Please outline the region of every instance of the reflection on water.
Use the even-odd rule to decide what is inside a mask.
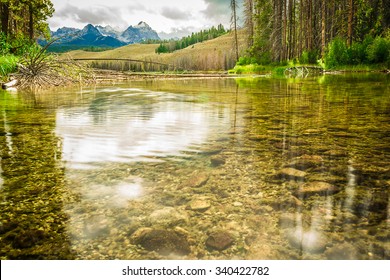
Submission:
[[[147,91],[138,91],[134,93],[117,94],[122,90],[103,92],[92,103],[82,107],[61,109],[57,111],[56,133],[63,139],[63,159],[74,166],[80,167],[84,163],[111,162],[125,162],[143,160],[152,160],[153,158],[176,155],[204,142],[208,134],[209,124],[215,118],[207,105],[188,102],[186,97],[168,93],[155,93]]]
[[[1,258],[135,259],[390,259],[390,133],[390,101],[388,75],[317,76],[306,79],[219,79],[133,82],[129,85],[42,95],[13,97],[2,91],[0,144],[1,150],[0,172],[2,216],[0,226]]]

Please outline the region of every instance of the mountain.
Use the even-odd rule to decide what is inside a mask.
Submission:
[[[142,21],[141,21],[136,27],[130,26],[123,32],[119,38],[120,39],[125,42],[129,44],[136,43],[148,40],[150,39],[155,40],[160,40],[160,39],[156,31],[153,30],[149,25]]]
[[[68,50],[89,47],[112,48],[123,46],[128,44],[139,43],[143,41],[151,39],[158,40],[160,39],[157,33],[149,25],[142,21],[137,26],[130,26],[123,32],[116,30],[110,26],[96,26],[89,24],[82,29],[63,27],[52,33],[52,38],[57,40],[49,48],[53,50]],[[44,45],[48,42],[42,40],[38,42],[42,45]]]
[[[113,28],[114,27],[109,26],[109,25],[104,27],[99,25],[95,27],[100,31],[100,33],[105,36],[110,36],[114,38],[118,39],[122,32]]]

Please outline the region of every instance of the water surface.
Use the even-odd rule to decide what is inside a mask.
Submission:
[[[0,202],[1,208],[0,225],[1,242],[0,257],[4,259],[389,259],[390,253],[390,195],[390,96],[388,75],[347,75],[314,77],[303,79],[210,79],[143,81],[120,85],[56,90],[37,94],[0,92]]]

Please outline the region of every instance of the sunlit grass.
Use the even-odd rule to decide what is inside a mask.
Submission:
[[[0,56],[0,78],[4,79],[11,73],[16,72],[17,68],[18,59],[16,56],[10,55],[6,55],[4,56]]]

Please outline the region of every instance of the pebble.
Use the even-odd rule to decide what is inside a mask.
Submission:
[[[191,210],[198,211],[204,211],[211,207],[211,203],[209,201],[205,200],[195,200],[191,202],[189,206]]]

